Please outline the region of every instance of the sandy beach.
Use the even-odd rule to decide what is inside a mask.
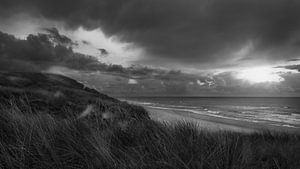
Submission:
[[[297,133],[300,134],[300,130],[298,128],[294,128],[278,126],[273,126],[265,124],[259,123],[250,122],[246,121],[238,120],[227,119],[209,116],[210,115],[204,115],[192,113],[187,111],[171,110],[149,107],[145,106],[149,113],[151,118],[154,120],[162,122],[175,123],[181,121],[192,122],[197,124],[198,125],[200,129],[204,129],[212,131],[220,131],[220,130],[251,133],[252,132],[256,132],[266,130],[281,132]]]

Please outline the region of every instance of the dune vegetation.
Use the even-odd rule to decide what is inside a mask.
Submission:
[[[183,122],[173,125],[157,122],[150,119],[146,110],[142,107],[125,103],[88,88],[74,80],[59,75],[30,73],[0,73],[0,168],[34,168],[38,169],[47,168],[85,168],[134,169],[138,168],[153,169],[163,168],[198,169],[227,169],[231,168],[240,169],[300,169],[300,135],[288,133],[276,133],[266,131],[259,133],[214,132],[200,129],[196,124]]]

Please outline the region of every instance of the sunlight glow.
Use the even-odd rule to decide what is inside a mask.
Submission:
[[[250,82],[251,83],[256,83],[273,82],[280,82],[284,80],[276,70],[272,68],[268,67],[257,67],[255,68],[251,68],[242,70],[238,72],[236,78],[246,80]]]

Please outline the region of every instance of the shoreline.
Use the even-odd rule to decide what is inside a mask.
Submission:
[[[215,117],[207,115],[197,114],[190,112],[182,110],[169,110],[144,106],[144,107],[149,113],[150,118],[156,121],[172,123],[183,121],[196,123],[199,128],[202,129],[212,131],[230,131],[247,133],[251,133],[263,131],[280,132],[284,132],[291,133],[300,134],[300,130],[297,128],[293,128],[281,126],[273,126],[265,124],[259,123],[250,122],[239,120],[227,119]]]

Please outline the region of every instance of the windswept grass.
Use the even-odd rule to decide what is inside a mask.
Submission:
[[[0,168],[120,168],[180,168],[227,169],[231,168],[242,169],[270,168],[279,169],[298,169],[300,165],[300,136],[296,135],[281,133],[261,133],[247,134],[227,132],[216,132],[200,131],[195,124],[182,122],[175,125],[162,124],[148,119],[123,119],[118,122],[104,120],[99,117],[95,119],[60,118],[56,118],[48,114],[30,113],[24,113],[14,105],[10,108],[5,108],[0,110]],[[127,123],[123,126],[118,123]],[[140,109],[132,109],[132,111]]]
[[[151,120],[144,108],[123,102],[98,94],[94,91],[84,90],[75,90],[58,86],[49,91],[45,91],[41,88],[28,91],[23,90],[9,89],[2,90],[0,85],[0,168],[25,169],[61,168],[72,169],[78,168],[89,169],[107,169],[158,169],[162,168],[171,169],[300,169],[300,136],[296,134],[263,132],[250,134],[229,132],[213,132],[199,129],[197,125],[192,123],[182,122],[172,125],[156,122]]]

